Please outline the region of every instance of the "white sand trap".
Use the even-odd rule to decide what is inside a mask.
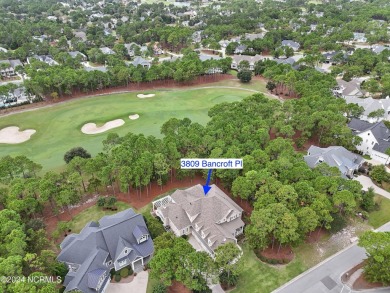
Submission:
[[[133,114],[135,115],[131,115],[130,114],[129,119],[134,120],[138,119],[139,117],[139,115],[137,114]]]
[[[145,94],[147,95],[143,94],[138,94],[137,97],[140,98],[148,98],[156,96],[154,95],[156,94]]]
[[[95,134],[102,133],[111,129],[119,127],[125,124],[125,121],[122,119],[115,119],[117,120],[113,120],[106,123],[102,126],[101,127],[97,127],[95,123],[88,123],[84,125],[81,129],[81,131],[85,134]]]
[[[37,131],[33,129],[28,129],[23,131],[19,131],[19,127],[15,126],[9,126],[11,127],[7,127],[0,130],[0,143],[9,144],[15,144],[22,143],[29,140],[31,136],[32,135]]]

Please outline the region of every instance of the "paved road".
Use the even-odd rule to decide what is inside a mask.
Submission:
[[[357,246],[357,242],[348,247],[336,254],[309,270],[300,275],[281,287],[273,291],[273,293],[348,293],[355,292],[346,287],[343,287],[340,279],[341,275],[366,258],[365,251],[364,249]],[[390,231],[390,222],[389,222],[376,230],[380,231]],[[386,289],[369,290],[370,293],[379,293],[390,292],[390,289],[386,288]]]
[[[376,193],[381,195],[389,199],[390,199],[390,193],[383,189],[375,185],[370,178],[366,176],[361,175],[353,179],[359,181],[362,185],[363,186],[363,190],[368,190],[369,186],[370,187],[374,188],[375,192]]]

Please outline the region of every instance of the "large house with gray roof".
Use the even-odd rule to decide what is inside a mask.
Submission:
[[[69,271],[64,280],[65,292],[75,290],[79,290],[85,293],[100,293],[104,292],[110,281],[110,270],[114,269],[117,271],[127,266],[131,266],[134,272],[142,271],[143,267],[151,258],[154,251],[153,242],[142,215],[135,213],[132,209],[128,209],[119,213],[101,218],[99,222],[89,222],[82,230],[79,234],[72,234],[66,237],[60,245],[61,251],[57,258],[58,261],[65,263],[68,267]]]
[[[176,236],[189,235],[193,235],[202,248],[213,257],[215,249],[219,246],[228,242],[237,243],[236,237],[242,234],[245,225],[241,218],[243,209],[239,206],[220,189],[215,185],[211,185],[211,188],[205,197],[203,187],[199,184],[184,190],[177,190],[172,194],[159,200],[153,202],[153,209],[155,213],[162,221],[165,227],[173,232]]]
[[[305,161],[310,168],[314,168],[321,163],[325,163],[331,167],[337,167],[341,173],[341,177],[346,178],[352,178],[354,173],[359,169],[365,160],[360,156],[349,151],[343,147],[339,146],[331,146],[327,148],[322,148],[312,145],[308,150],[307,155],[303,157]]]
[[[356,135],[362,138],[362,141],[360,145],[356,145],[357,150],[361,151],[364,155],[365,154],[369,155],[372,159],[381,163],[385,164],[389,163],[389,157],[386,153],[386,151],[390,146],[390,131],[383,121],[373,123],[353,118],[348,125],[348,126],[353,132]]]

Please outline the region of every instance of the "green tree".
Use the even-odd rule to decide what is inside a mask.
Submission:
[[[373,282],[380,282],[386,285],[390,285],[390,232],[380,232],[368,231],[361,235],[360,237],[358,245],[366,249],[367,259],[366,263],[364,265],[364,274],[368,281]]]
[[[237,76],[242,83],[249,83],[251,81],[252,77],[252,72],[250,70],[244,69],[240,71],[239,71],[237,75]]]

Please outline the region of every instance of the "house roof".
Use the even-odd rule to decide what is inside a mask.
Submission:
[[[138,257],[145,257],[151,255],[154,250],[152,239],[150,237],[142,243],[138,244],[137,239],[134,235],[133,231],[138,230],[145,234],[149,234],[142,215],[135,213],[131,208],[113,215],[103,217],[98,223],[94,222],[90,222],[83,228],[79,234],[72,234],[66,237],[60,245],[61,251],[56,260],[69,264],[73,264],[78,268],[76,272],[71,272],[67,275],[65,287],[67,291],[77,288],[84,292],[97,292],[95,291],[90,291],[88,284],[92,284],[95,276],[99,269],[107,269],[105,263],[110,260],[116,261],[126,247],[130,250],[128,257],[133,260]]]
[[[72,51],[67,53],[69,53],[69,54],[72,58],[76,58],[79,54],[80,55],[84,58],[86,58],[86,55],[78,51]]]
[[[364,91],[360,89],[360,83],[358,80],[354,79],[348,82],[342,79],[338,79],[336,80],[338,84],[338,85],[342,91],[342,95],[345,96],[362,96],[364,95]]]
[[[180,230],[196,223],[201,228],[199,232],[203,232],[206,236],[205,241],[210,240],[213,245],[210,246],[213,250],[221,244],[229,240],[234,241],[233,234],[237,228],[242,227],[244,224],[240,218],[234,219],[227,223],[219,223],[224,219],[235,213],[242,213],[243,209],[239,206],[219,188],[215,185],[211,185],[211,188],[205,197],[202,185],[199,184],[184,190],[176,190],[171,196],[172,202],[163,207],[159,208],[165,218],[168,218],[170,222]]]
[[[383,51],[386,50],[390,50],[390,47],[381,45],[376,45],[372,46],[372,51],[377,54],[379,54]]]
[[[300,45],[300,44],[294,41],[290,40],[283,40],[282,42],[282,46],[287,46],[295,49],[299,49]]]
[[[322,148],[315,146],[311,146],[308,151],[308,155],[304,156],[304,160],[310,168],[314,168],[322,161],[326,163],[332,167],[336,167],[341,171],[342,177],[346,177],[345,175],[348,170],[353,170],[357,169],[364,160],[362,157],[349,151],[343,147],[339,146],[333,146],[326,148]]]
[[[384,154],[390,146],[390,129],[385,125],[383,121],[375,123],[371,123],[354,118],[348,125],[354,132],[356,134],[365,133],[363,132],[371,131],[373,135],[378,143],[374,145],[373,149]]]
[[[149,66],[150,64],[151,63],[147,60],[139,56],[136,56],[133,61],[132,63],[134,66],[143,65],[141,66],[147,65]]]
[[[364,110],[363,115],[367,116],[374,111],[382,109],[386,111],[385,112],[384,116],[387,117],[388,115],[387,113],[390,108],[390,99],[373,99],[372,97],[364,98],[346,96],[345,99],[348,104],[353,103],[358,105],[359,106],[363,107]]]

